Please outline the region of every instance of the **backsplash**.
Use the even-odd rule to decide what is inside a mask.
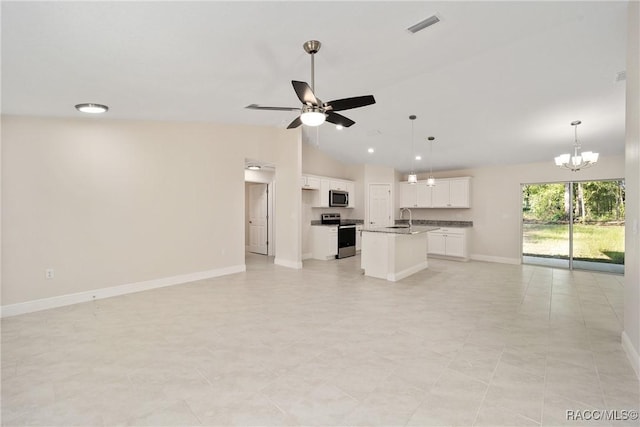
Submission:
[[[443,227],[473,227],[473,221],[460,221],[438,220],[430,220],[414,219],[412,221],[412,225],[436,226]],[[396,220],[395,223],[398,224],[407,224],[409,219],[404,219],[402,220]]]

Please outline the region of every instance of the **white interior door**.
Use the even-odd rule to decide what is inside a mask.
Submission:
[[[391,184],[369,184],[369,199],[368,203],[369,207],[369,227],[383,227],[391,225]]]
[[[268,247],[268,201],[267,184],[252,184],[249,188],[249,251],[255,253],[267,255]]]

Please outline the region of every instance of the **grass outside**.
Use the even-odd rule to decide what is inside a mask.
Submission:
[[[574,224],[573,230],[574,234],[573,247],[574,259],[579,260],[619,264],[624,265],[624,225],[590,225]],[[555,257],[567,259],[569,254],[569,237],[568,224],[541,224],[523,223],[523,254],[530,256]]]

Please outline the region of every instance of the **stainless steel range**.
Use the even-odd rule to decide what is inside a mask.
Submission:
[[[321,215],[321,224],[334,225],[338,225],[338,249],[336,258],[343,258],[356,255],[356,226],[355,222],[352,223],[348,221],[341,221],[340,214],[338,213],[326,213]]]

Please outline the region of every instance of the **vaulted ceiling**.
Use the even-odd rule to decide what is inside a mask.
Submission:
[[[437,170],[544,161],[569,150],[573,141],[572,120],[583,120],[577,134],[585,150],[599,151],[601,156],[624,154],[625,82],[615,79],[625,68],[626,40],[626,1],[455,2],[345,2],[339,1],[247,2],[2,2],[2,114],[66,117],[81,116],[72,106],[81,102],[107,103],[111,110],[99,119],[128,119],[193,121],[286,127],[297,112],[246,110],[249,104],[299,107],[290,80],[310,81],[310,57],[301,47],[306,40],[318,39],[323,44],[315,59],[315,93],[324,100],[374,94],[377,104],[343,112],[357,124],[339,131],[329,124],[303,130],[304,139],[344,162],[384,164],[405,172],[412,168],[413,151],[423,156],[414,169],[426,170],[430,164]],[[410,26],[434,14],[441,22],[414,34],[407,31]],[[425,137],[436,136],[431,158]],[[410,114],[417,115],[412,138]]]

